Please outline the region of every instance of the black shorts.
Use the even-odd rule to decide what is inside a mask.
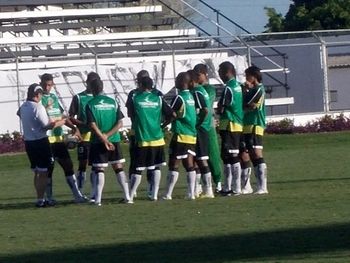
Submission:
[[[52,166],[54,161],[50,145],[48,138],[44,138],[42,139],[31,141],[25,141],[25,149],[29,159],[31,167],[32,170],[41,172],[45,172],[49,169],[48,168]]]
[[[192,156],[196,156],[195,148],[195,144],[181,143],[176,141],[177,135],[174,135],[170,143],[169,148],[169,158],[172,159],[184,159],[188,158],[188,155],[191,154]]]
[[[208,131],[207,131],[201,127],[197,130],[197,135],[196,152],[196,159],[199,160],[208,160],[209,158],[209,135]]]
[[[77,148],[77,152],[78,160],[80,161],[87,160],[89,158],[90,146],[90,142],[84,141],[83,142],[79,142]]]
[[[148,146],[144,147],[137,147],[135,151],[135,157],[134,155],[135,161],[135,170],[138,171],[142,171],[146,169],[152,170],[158,167],[166,165],[165,159],[164,146],[156,146],[154,147]]]
[[[259,149],[263,149],[263,137],[262,135],[252,134],[254,133],[250,133],[248,134],[244,134],[244,139],[245,149],[248,150]]]
[[[91,163],[93,167],[101,168],[105,168],[108,167],[108,164],[124,163],[125,161],[120,147],[120,143],[113,143],[115,150],[113,151],[108,151],[103,143],[91,143],[90,150],[90,158],[89,162]]]
[[[54,142],[56,143],[51,143],[51,148],[53,155],[55,159],[70,159],[70,155],[67,148],[66,144],[63,142]]]
[[[224,130],[220,130],[221,142],[221,156],[223,160],[234,156],[238,156],[239,152],[240,152],[240,148],[242,137],[242,133],[240,132],[232,132]]]

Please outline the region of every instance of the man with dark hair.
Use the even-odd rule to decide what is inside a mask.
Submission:
[[[80,132],[81,136],[81,141],[78,142],[77,152],[79,164],[77,180],[78,187],[80,191],[82,191],[86,176],[86,170],[88,163],[88,159],[90,148],[90,140],[91,134],[90,129],[87,124],[86,113],[86,105],[93,97],[91,89],[91,82],[95,79],[100,79],[100,76],[96,72],[91,72],[87,75],[86,84],[86,90],[75,95],[72,100],[69,110],[69,114],[71,122],[76,125]],[[90,176],[90,181],[93,190],[94,180],[94,174],[92,169]],[[93,198],[93,196],[90,197]]]
[[[242,156],[243,161],[249,162],[249,156],[254,164],[255,175],[257,179],[257,189],[256,194],[268,194],[267,183],[267,167],[263,155],[263,138],[264,130],[266,125],[265,120],[266,116],[265,109],[265,89],[262,83],[262,75],[260,69],[254,65],[245,70],[246,78],[246,86],[248,87],[246,95],[244,123],[244,127],[243,131],[245,140],[246,150]],[[249,174],[242,180],[244,187],[251,190]]]
[[[135,138],[137,146],[135,152],[135,165],[131,177],[131,189],[130,196],[132,200],[141,181],[141,175],[143,170],[148,169],[152,174],[153,179],[152,192],[150,199],[155,202],[158,198],[158,192],[160,183],[161,175],[160,167],[165,164],[164,144],[165,145],[163,129],[162,121],[164,115],[169,123],[170,117],[176,117],[176,116],[168,104],[164,100],[164,99],[154,92],[152,79],[148,77],[143,77],[140,82],[141,86],[135,93],[132,99],[129,112],[131,120],[133,121],[132,126],[135,132]]]
[[[50,146],[46,132],[49,129],[56,128],[64,124],[64,120],[60,120],[50,121],[45,109],[40,102],[42,97],[43,91],[39,84],[33,84],[29,86],[27,94],[27,99],[20,107],[17,113],[21,120],[23,128],[23,135],[25,144],[25,148],[30,162],[31,168],[34,173],[34,186],[36,190],[37,198],[36,207],[45,207],[46,203],[44,198],[45,190],[47,183],[47,176],[49,168],[53,165],[53,158]]]
[[[109,97],[103,94],[103,82],[99,79],[94,79],[91,83],[91,88],[94,98],[88,102],[86,108],[87,122],[92,131],[90,160],[96,174],[95,204],[101,207],[101,202],[105,179],[104,169],[108,167],[108,163],[110,163],[116,175],[118,183],[120,184],[124,193],[124,197],[123,202],[128,203],[132,203],[129,193],[129,186],[127,178],[123,169],[124,160],[120,146],[121,137],[119,131],[122,126],[122,120],[124,117],[116,100]]]
[[[141,81],[143,77],[149,77],[149,72],[146,70],[142,70],[137,73],[136,80],[137,84],[137,88],[130,91],[127,98],[126,105],[128,117],[130,118],[134,115],[132,113],[133,109],[132,102],[134,96],[139,89],[140,91]],[[135,132],[133,126],[131,126],[131,128],[129,136],[129,152],[130,156],[129,173],[129,179],[135,167],[135,151],[137,147],[136,142],[135,136]],[[152,182],[153,180],[152,175],[152,171],[147,171],[148,193],[148,197],[151,197],[152,187]],[[158,90],[153,87],[152,88],[153,92],[159,96],[163,98],[163,94]],[[132,119],[131,120],[132,125],[134,123]],[[136,197],[136,192],[135,195]]]
[[[213,119],[212,108],[210,108],[210,99],[208,94],[204,87],[199,84],[199,74],[193,70],[188,71],[191,77],[190,87],[195,101],[195,105],[198,111],[197,122],[196,127],[197,131],[196,150],[196,163],[198,167],[197,170],[197,175],[201,174],[200,175],[204,184],[203,193],[201,197],[206,198],[214,198],[212,186],[212,178],[210,169],[208,164],[209,154],[208,144],[209,138],[209,131],[212,127]],[[199,193],[198,188],[198,180],[197,178],[196,189],[196,195],[198,196]]]
[[[225,185],[225,190],[222,192],[226,195],[231,195],[232,192],[235,196],[241,194],[241,174],[240,151],[240,145],[243,128],[243,101],[242,88],[236,79],[236,72],[233,64],[229,62],[224,62],[219,65],[219,75],[225,86],[224,90],[218,104],[218,112],[220,116],[220,124],[219,126],[222,143],[221,151],[222,159],[224,163]]]
[[[199,75],[199,84],[202,85],[207,92],[209,96],[210,105],[208,105],[212,110],[213,116],[212,120],[213,120],[211,128],[208,133],[209,135],[208,147],[209,151],[209,158],[208,163],[212,174],[213,180],[216,185],[216,192],[220,192],[222,189],[221,184],[221,180],[222,170],[220,156],[220,151],[217,134],[215,124],[214,103],[216,99],[216,91],[214,87],[209,84],[208,69],[207,65],[203,64],[198,64],[194,67],[194,71]]]
[[[74,173],[73,164],[63,137],[63,131],[62,127],[57,127],[49,131],[49,140],[54,157],[58,162],[64,171],[66,179],[66,181],[72,192],[76,203],[86,202],[86,198],[82,195],[78,188],[76,178]],[[42,104],[45,108],[48,115],[51,120],[65,120],[65,125],[72,129],[74,136],[80,137],[80,133],[78,129],[72,124],[70,120],[65,117],[63,113],[63,109],[56,94],[50,92],[54,86],[53,75],[45,73],[41,76],[41,80],[40,84],[43,90],[43,95],[41,101]],[[50,205],[55,205],[55,200],[53,199],[52,188],[52,176],[54,168],[54,165],[52,165],[49,170],[48,177],[48,183],[46,191],[47,203]]]
[[[190,75],[186,72],[180,72],[176,78],[175,82],[175,86],[179,91],[177,96],[172,101],[171,106],[174,112],[176,112],[177,118],[172,123],[171,131],[172,129],[173,136],[169,146],[169,168],[167,180],[167,187],[165,195],[162,199],[167,200],[171,200],[173,190],[178,178],[179,174],[178,170],[180,161],[182,160],[183,165],[187,173],[187,179],[188,189],[186,198],[193,201],[195,198],[196,172],[194,166],[194,162],[196,139],[197,130],[196,129],[196,113],[195,102],[189,89]]]

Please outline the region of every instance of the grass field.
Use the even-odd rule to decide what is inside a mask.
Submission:
[[[150,202],[145,199],[146,191],[141,191],[137,194],[143,198],[132,205],[122,205],[117,203],[122,194],[114,176],[109,169],[102,208],[85,204],[79,205],[73,204],[61,170],[58,166],[54,178],[56,199],[60,201],[56,208],[35,209],[33,205],[34,197],[32,178],[25,155],[0,156],[0,262],[174,262],[350,262],[350,133],[332,133],[330,134],[266,136],[265,145],[265,156],[269,170],[269,196],[259,196],[219,197],[212,200],[198,200],[191,202],[183,200],[186,189],[183,173],[175,190],[175,200],[168,202],[162,201]],[[145,190],[144,184],[139,188]]]

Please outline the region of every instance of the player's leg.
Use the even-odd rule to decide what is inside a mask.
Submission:
[[[263,157],[263,152],[262,135],[256,135],[254,136],[253,155],[254,159],[253,160],[254,168],[258,183],[257,191],[254,193],[259,194],[268,194],[267,183],[267,166]]]
[[[166,165],[165,158],[164,150],[164,146],[158,146],[154,147],[149,147],[149,153],[148,157],[147,164],[148,169],[152,171],[153,175],[153,179],[152,192],[151,201],[157,201],[158,199],[158,194],[160,185],[161,177],[161,172],[160,167]]]
[[[179,176],[178,167],[179,169],[179,162],[174,155],[170,155],[169,158],[169,164],[168,162],[169,169],[167,177],[166,187],[166,191],[164,196],[163,199],[166,200],[171,200],[173,191],[174,188]]]
[[[196,188],[196,172],[194,168],[194,154],[189,153],[186,159],[183,159],[183,164],[186,170],[187,174],[187,183],[188,187],[187,196],[189,200],[194,200],[196,197],[195,186]]]
[[[241,194],[241,164],[239,154],[239,150],[241,137],[241,133],[239,132],[231,132],[229,133],[230,137],[230,146],[229,150],[230,160],[232,175],[232,191],[234,195],[238,195]]]
[[[86,169],[88,165],[88,158],[89,146],[89,142],[80,142],[78,145],[77,149],[77,153],[79,165],[77,173],[77,182],[79,190],[82,192],[83,187],[86,179]]]
[[[125,161],[122,154],[121,148],[119,143],[114,143],[115,150],[111,152],[110,150],[109,155],[109,160],[116,175],[117,181],[121,187],[123,191],[124,195],[123,202],[128,203],[132,203],[131,198],[130,200],[129,185],[128,179],[123,169],[123,164]]]
[[[202,190],[201,179],[201,174],[200,170],[196,161],[194,159],[194,169],[196,174],[195,191],[195,197],[197,198],[202,194],[203,188]]]
[[[231,188],[232,182],[232,171],[231,167],[229,150],[230,146],[229,141],[229,133],[226,131],[222,130],[221,132],[220,130],[221,142],[221,158],[223,162],[224,166],[224,185],[223,189],[221,193],[224,195],[230,195],[232,190]]]
[[[135,197],[138,188],[141,182],[142,175],[142,171],[144,171],[145,170],[147,166],[146,161],[148,153],[148,147],[137,147],[136,146],[134,154],[139,158],[135,158],[135,164],[133,168],[133,171],[131,171],[130,184],[130,200],[133,201],[133,200],[136,196]]]
[[[213,180],[216,186],[216,192],[218,192],[222,190],[221,182],[222,168],[221,166],[220,151],[217,134],[216,130],[213,126],[209,132],[209,139],[208,143],[209,157],[208,163],[211,171]]]
[[[72,192],[75,200],[75,202],[79,203],[81,202],[85,202],[86,200],[78,189],[77,180],[74,172],[73,163],[70,156],[68,151],[64,143],[59,143],[58,148],[59,146],[59,149],[56,158],[57,156],[57,161],[60,165],[65,173],[66,181]]]

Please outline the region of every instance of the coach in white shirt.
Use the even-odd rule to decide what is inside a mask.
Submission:
[[[64,125],[64,120],[51,122],[44,107],[40,102],[43,91],[39,84],[33,84],[29,86],[27,94],[27,99],[20,107],[17,113],[21,120],[23,128],[23,134],[26,152],[30,162],[31,168],[34,173],[34,184],[37,194],[37,198],[36,207],[45,207],[44,194],[47,182],[47,176],[48,168],[52,165],[53,159],[48,139],[46,133],[47,130]]]

